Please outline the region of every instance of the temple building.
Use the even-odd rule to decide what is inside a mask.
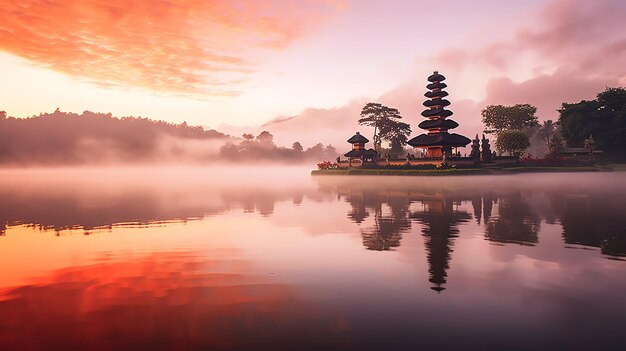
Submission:
[[[453,114],[453,112],[444,108],[450,105],[449,101],[444,98],[449,94],[442,90],[448,86],[443,82],[446,78],[436,71],[427,80],[431,83],[426,86],[429,91],[425,93],[425,97],[430,98],[422,104],[428,108],[420,114],[427,119],[419,124],[418,127],[427,131],[427,133],[419,135],[408,141],[408,144],[416,148],[422,148],[427,150],[425,155],[426,157],[441,158],[444,154],[448,157],[452,156],[452,149],[466,146],[472,141],[468,138],[458,134],[448,132],[448,130],[458,127],[458,123],[446,118]]]
[[[355,160],[359,160],[362,162],[372,162],[376,160],[377,154],[376,150],[370,149],[366,149],[365,144],[370,141],[358,132],[356,134],[346,141],[352,145],[352,150],[351,150],[343,156],[348,158],[350,163]]]

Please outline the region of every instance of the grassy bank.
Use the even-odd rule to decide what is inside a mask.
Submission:
[[[538,173],[561,172],[588,172],[609,171],[613,170],[608,167],[509,167],[511,168],[491,169],[456,169],[434,170],[418,170],[370,169],[359,169],[361,168],[346,169],[313,170],[310,175],[360,175],[379,176],[383,175],[388,176],[442,176],[465,175],[498,175],[524,173]]]
[[[503,173],[534,173],[557,172],[590,172],[607,171],[611,171],[611,168],[603,167],[512,167],[510,168],[504,168],[499,170],[495,170],[494,174]]]
[[[440,176],[463,175],[491,174],[490,170],[482,169],[457,169],[435,170],[405,170],[383,169],[344,169],[322,170],[314,170],[310,173],[313,175],[380,175],[407,176]]]

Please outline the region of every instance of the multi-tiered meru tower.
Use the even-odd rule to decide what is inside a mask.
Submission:
[[[448,132],[448,130],[458,127],[458,123],[452,120],[446,118],[454,113],[444,108],[450,104],[449,100],[443,99],[449,94],[442,90],[448,86],[443,82],[446,78],[436,71],[428,79],[429,83],[426,88],[430,90],[424,94],[429,99],[422,104],[429,108],[425,110],[420,114],[428,119],[420,123],[418,127],[428,131],[427,134],[422,134],[409,140],[408,144],[416,148],[427,148],[426,157],[441,157],[445,154],[448,157],[452,156],[452,148],[460,147],[464,147],[472,141],[468,138],[458,134]]]

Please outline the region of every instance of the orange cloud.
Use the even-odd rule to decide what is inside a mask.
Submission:
[[[275,50],[283,48],[302,35],[305,29],[318,22],[327,12],[340,9],[344,4],[340,1],[307,0],[288,5],[276,0],[257,1],[247,0],[199,0],[193,1],[171,0],[156,1],[144,0],[26,0],[20,1],[0,0],[0,49],[54,70],[106,86],[113,85],[144,88],[154,91],[189,94],[232,95],[239,94],[232,87],[254,71],[254,53],[260,50]]]

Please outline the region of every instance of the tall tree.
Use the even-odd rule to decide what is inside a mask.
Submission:
[[[487,106],[481,113],[483,118],[483,122],[486,126],[485,133],[493,133],[498,134],[503,131],[520,130],[530,127],[538,126],[538,119],[536,115],[537,108],[528,104],[517,104],[513,106],[493,105]]]
[[[358,121],[360,125],[364,125],[374,127],[374,133],[373,140],[375,148],[380,153],[383,138],[389,137],[393,132],[391,131],[398,132],[407,124],[397,121],[402,118],[397,109],[385,106],[379,103],[374,103],[370,102],[364,106],[361,112],[361,119]]]
[[[382,140],[386,140],[389,142],[391,150],[390,154],[398,156],[403,153],[403,147],[407,142],[409,134],[410,136],[411,130],[410,125],[400,121],[390,120],[382,124],[379,134],[380,134]]]
[[[538,137],[542,140],[547,143],[550,138],[555,131],[556,129],[556,124],[551,120],[546,120],[545,122],[544,120],[542,125],[538,127],[537,134]]]

